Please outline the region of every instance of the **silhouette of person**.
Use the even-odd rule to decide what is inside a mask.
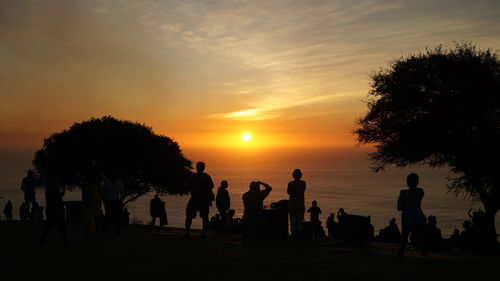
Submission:
[[[443,240],[442,236],[441,231],[437,226],[437,219],[436,217],[432,215],[428,217],[427,234],[427,245],[428,249],[433,250],[438,250],[441,248],[442,240]]]
[[[187,238],[189,237],[192,220],[198,212],[203,221],[202,232],[200,238],[205,239],[207,238],[207,229],[209,222],[209,210],[211,203],[214,199],[213,190],[214,185],[212,179],[208,174],[204,172],[205,168],[205,163],[201,162],[196,162],[196,168],[197,172],[192,175],[187,182],[188,189],[191,193],[191,197],[186,207],[186,211],[185,232],[184,237]]]
[[[330,215],[327,219],[326,224],[328,232],[328,238],[332,239],[336,237],[337,236],[337,232],[338,226],[337,222],[335,222],[334,217],[335,217],[334,213],[330,213]]]
[[[48,234],[53,227],[57,227],[58,228],[66,248],[69,248],[69,241],[67,235],[65,220],[65,210],[63,200],[64,190],[61,192],[59,182],[56,178],[50,178],[45,189],[46,205],[46,221],[45,225],[43,229],[41,240],[41,248],[46,250],[46,239]]]
[[[458,247],[460,244],[460,233],[459,229],[454,229],[453,233],[450,238],[451,243],[453,247]]]
[[[13,208],[12,204],[10,200],[9,199],[5,206],[3,212],[6,217],[7,222],[8,221],[12,221],[12,212]]]
[[[262,235],[262,229],[264,225],[265,221],[265,216],[263,208],[263,202],[267,196],[268,196],[272,189],[268,184],[258,181],[252,181],[250,184],[249,191],[243,194],[242,198],[244,206],[243,223],[244,233],[243,238],[246,240],[254,240],[258,238]],[[264,185],[264,190],[260,190],[260,185]]]
[[[392,218],[389,223],[389,225],[379,231],[379,236],[377,237],[377,241],[382,242],[398,243],[399,242],[401,238],[401,234],[399,229],[396,223],[396,219]]]
[[[465,220],[462,225],[464,229],[461,234],[460,237],[462,245],[465,248],[472,248],[474,245],[474,233],[471,224],[471,222],[467,220]]]
[[[82,190],[83,215],[85,231],[85,235],[89,236],[92,224],[95,226],[95,233],[100,236],[102,235],[102,229],[103,213],[101,207],[102,202],[100,193],[99,189],[100,185],[100,178],[95,171],[90,176],[90,181]]]
[[[34,171],[30,169],[30,170],[27,171],[27,176],[23,178],[21,185],[21,189],[24,193],[24,197],[25,201],[28,205],[28,209],[30,203],[32,206],[36,204],[36,196],[35,189],[39,184]]]
[[[20,219],[23,223],[24,222],[28,221],[30,217],[30,213],[29,204],[27,202],[23,202],[20,206]]]
[[[43,207],[39,206],[36,202],[32,207],[31,216],[31,223],[38,225],[42,223],[43,217]]]
[[[386,227],[386,232],[387,242],[392,242],[396,243],[400,241],[401,235],[400,231],[397,224],[396,223],[396,219],[394,218],[392,218],[389,223],[389,225],[390,226]]]
[[[154,198],[150,200],[150,214],[152,218],[151,225],[155,225],[156,220],[157,216],[159,218],[161,217],[162,205],[162,200],[160,199],[158,194],[155,194]]]
[[[305,202],[304,195],[306,188],[306,182],[302,180],[301,181],[302,173],[300,169],[295,169],[292,174],[293,180],[288,183],[287,192],[289,194],[288,209],[289,214],[290,218],[290,228],[292,237],[297,237],[299,233],[303,231],[303,226],[305,207]]]
[[[227,212],[230,208],[230,197],[228,191],[227,192],[228,182],[224,180],[220,182],[222,183],[221,184],[217,191],[216,200],[216,206],[220,214],[222,223],[224,224],[226,222]]]
[[[115,235],[118,237],[121,231],[121,224],[122,220],[121,218],[123,206],[123,201],[125,197],[125,191],[123,183],[118,177],[116,171],[113,171],[103,184],[101,188],[101,197],[103,201],[105,209],[104,226],[104,234],[106,234],[109,228],[109,224],[113,224],[115,231]]]
[[[398,255],[401,259],[404,255],[405,247],[411,233],[413,233],[421,250],[422,257],[427,261],[428,255],[426,245],[425,228],[426,218],[421,208],[421,204],[424,193],[423,189],[418,187],[419,181],[418,174],[412,173],[407,176],[407,184],[409,188],[406,190],[401,190],[400,193],[397,204],[397,210],[402,212],[402,216],[401,220],[402,226],[402,231]]]
[[[319,218],[319,214],[321,214],[321,210],[317,205],[317,201],[312,201],[312,206],[306,211],[310,213],[310,219],[313,231],[314,236],[318,236],[319,232],[320,223]]]

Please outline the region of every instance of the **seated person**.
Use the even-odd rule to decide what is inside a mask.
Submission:
[[[336,237],[337,235],[338,229],[338,225],[336,221],[335,223],[334,217],[334,213],[330,213],[330,215],[327,220],[326,223],[326,224],[328,231],[328,238],[332,239]]]
[[[442,237],[441,230],[435,225],[437,225],[437,221],[436,217],[432,215],[428,217],[427,236],[427,246],[429,250],[439,250],[441,247],[442,241]]]

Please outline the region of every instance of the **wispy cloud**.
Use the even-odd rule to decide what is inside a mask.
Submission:
[[[149,10],[146,17],[156,20],[163,33],[160,37],[166,46],[190,51],[190,59],[200,64],[200,69],[205,69],[202,64],[213,63],[212,71],[220,73],[219,83],[223,87],[216,92],[221,96],[239,96],[232,106],[235,110],[225,113],[225,109],[214,107],[219,112],[208,116],[219,118],[258,119],[276,118],[286,113],[288,108],[314,104],[336,103],[341,95],[346,100],[345,93],[365,92],[369,72],[383,65],[391,56],[454,40],[475,40],[482,34],[489,37],[484,27],[491,26],[491,18],[481,18],[476,14],[484,14],[485,8],[477,8],[477,13],[463,14],[465,8],[451,8],[445,12],[433,12],[431,2],[426,8],[411,1],[317,1],[219,1],[215,2],[175,1],[168,6],[168,10]],[[362,99],[358,96],[351,95],[350,99]],[[239,83],[242,78],[251,82]]]

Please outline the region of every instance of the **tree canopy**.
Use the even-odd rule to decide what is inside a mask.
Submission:
[[[104,177],[113,174],[117,175],[124,183],[126,194],[126,202],[133,200],[148,192],[154,191],[159,193],[184,194],[188,192],[184,184],[187,177],[191,174],[192,162],[185,158],[178,144],[168,137],[155,134],[150,127],[134,122],[119,120],[109,116],[99,118],[93,118],[87,121],[73,124],[69,129],[53,134],[44,141],[43,148],[37,151],[33,163],[44,185],[50,178],[57,177],[61,185],[70,188],[76,187],[81,188],[94,184],[98,184]]]
[[[357,121],[356,133],[360,143],[375,144],[376,151],[371,154],[375,171],[379,170],[390,164],[402,167],[410,164],[421,163],[433,166],[448,165],[456,175],[449,184],[449,188],[457,193],[462,191],[481,200],[494,223],[494,215],[500,207],[500,63],[498,55],[489,49],[481,50],[470,44],[457,44],[452,50],[439,47],[396,59],[386,68],[373,74],[367,113]]]

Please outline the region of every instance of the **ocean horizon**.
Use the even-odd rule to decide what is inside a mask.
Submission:
[[[339,208],[344,208],[347,213],[366,216],[370,216],[375,229],[375,234],[389,223],[390,218],[396,218],[399,228],[401,215],[395,208],[400,189],[406,189],[406,176],[413,171],[421,176],[419,186],[424,189],[425,194],[422,204],[425,215],[435,215],[444,237],[449,237],[455,228],[462,230],[462,222],[468,219],[468,209],[483,209],[481,202],[470,199],[463,194],[456,196],[446,191],[447,177],[452,176],[446,167],[433,169],[419,165],[403,168],[388,167],[385,171],[375,173],[370,168],[369,147],[353,147],[351,148],[276,148],[247,150],[243,149],[203,148],[184,148],[183,152],[192,162],[201,161],[206,162],[206,172],[211,175],[215,185],[214,194],[222,179],[228,181],[231,200],[231,208],[236,210],[236,217],[241,217],[243,212],[242,194],[247,191],[251,181],[258,180],[271,184],[273,190],[263,205],[268,206],[273,202],[288,198],[286,191],[287,183],[292,180],[292,171],[296,168],[301,169],[307,185],[305,196],[306,208],[310,207],[312,201],[316,200],[322,211],[320,218],[324,226],[329,213],[337,213]],[[11,200],[14,206],[14,218],[19,219],[19,207],[24,198],[19,185],[30,166],[35,149],[0,149],[0,206],[2,210],[7,200]],[[170,227],[184,227],[185,209],[189,196],[163,195],[161,197],[165,202]],[[147,194],[127,205],[132,222],[150,224],[149,201],[155,194]],[[78,190],[65,194],[65,200],[81,200],[81,194]],[[39,189],[37,193],[37,201],[45,206],[43,190]],[[196,218],[193,222],[193,228],[201,228],[201,218]],[[217,212],[215,206],[211,206],[210,217]],[[496,222],[497,231],[500,226],[500,221],[497,215]],[[308,212],[304,218],[309,219]]]

